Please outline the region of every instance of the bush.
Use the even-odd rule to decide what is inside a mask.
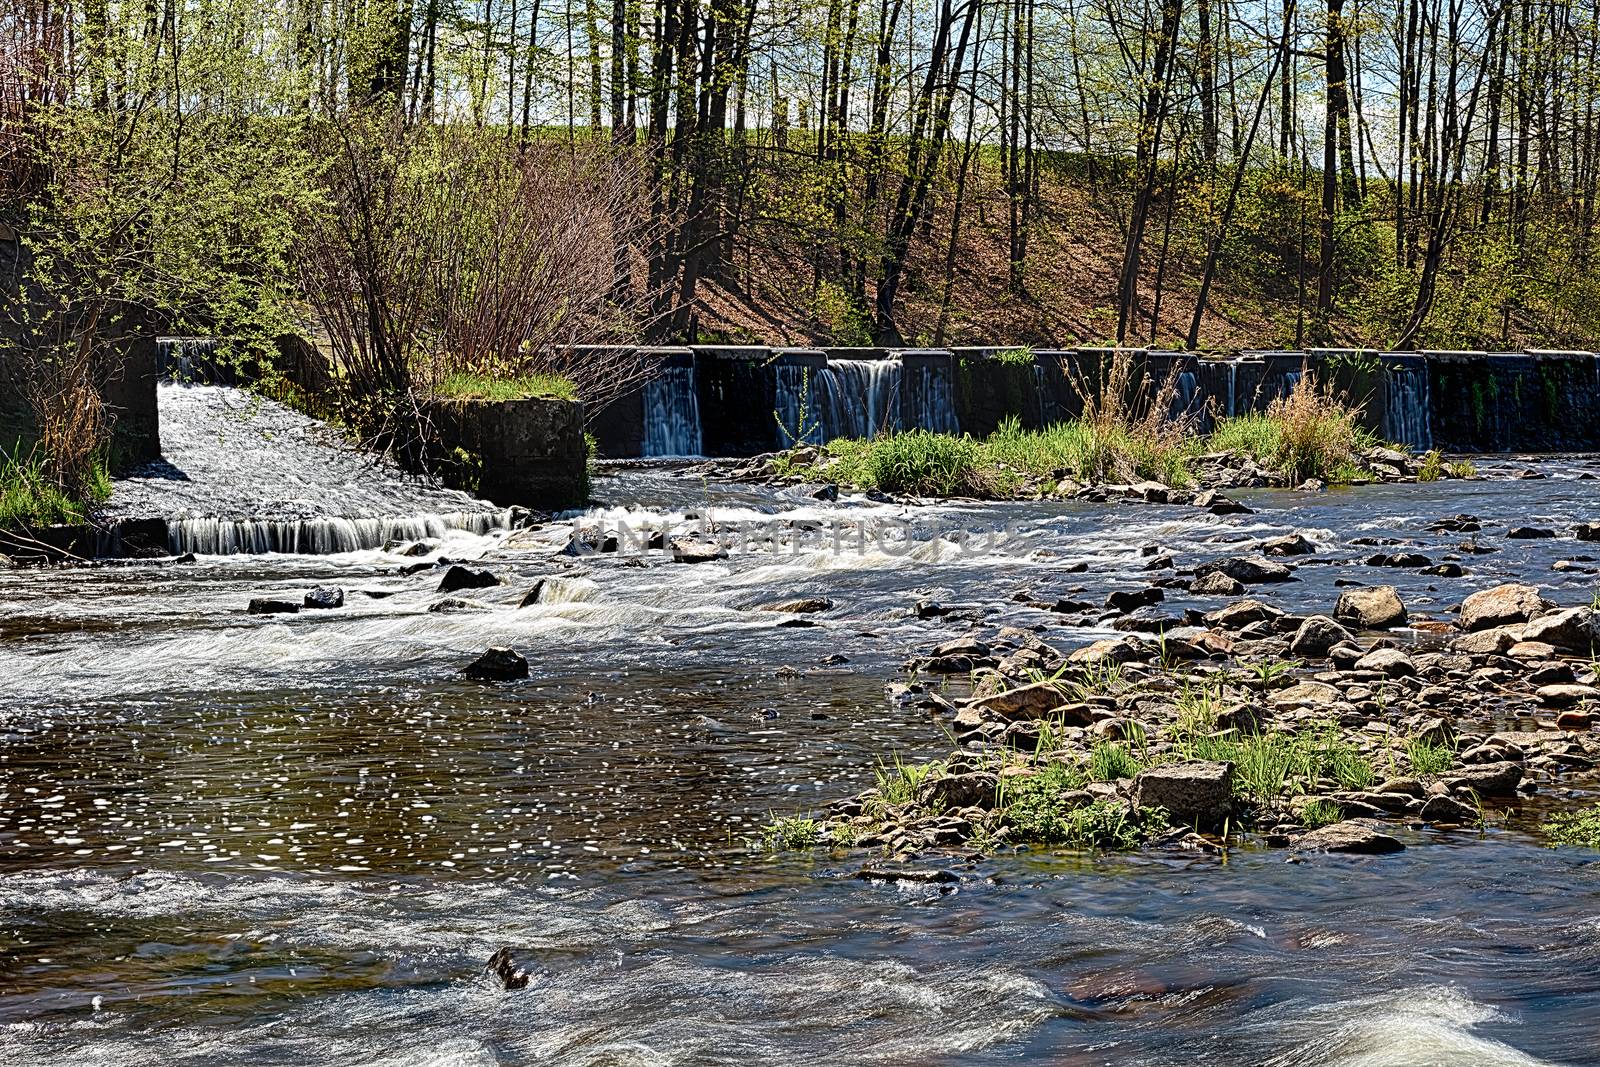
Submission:
[[[1252,413],[1219,422],[1208,443],[1210,449],[1242,451],[1294,483],[1315,477],[1334,484],[1351,482],[1359,475],[1358,451],[1376,442],[1356,423],[1361,411],[1327,387],[1319,386],[1310,373],[1305,373],[1287,395],[1271,401],[1265,413]]]
[[[1541,828],[1552,847],[1563,846],[1600,849],[1600,803],[1580,810],[1553,815],[1542,824]]]
[[[1076,768],[1053,766],[1022,781],[1005,812],[1005,820],[1013,839],[1021,843],[1054,844],[1086,849],[1127,850],[1139,847],[1167,825],[1166,811],[1157,808],[1131,809],[1120,801],[1102,800],[1083,805],[1080,798],[1067,796],[1082,785],[1082,775]]]
[[[804,816],[785,816],[776,818],[762,829],[762,845],[769,851],[798,850],[815,849],[823,841],[823,826],[816,819]]]

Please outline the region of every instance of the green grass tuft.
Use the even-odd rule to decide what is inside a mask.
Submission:
[[[539,373],[506,377],[465,373],[452,373],[444,379],[438,390],[439,396],[449,399],[500,401],[539,398],[570,400],[578,399],[573,381],[559,375]]]
[[[103,463],[96,464],[85,487],[85,500],[79,500],[63,491],[49,476],[44,460],[36,454],[21,459],[19,445],[13,457],[0,450],[0,528],[79,523],[86,521],[88,503],[108,500],[112,489],[109,473]]]
[[[1088,761],[1088,775],[1095,782],[1112,782],[1122,779],[1135,777],[1142,769],[1140,762],[1125,745],[1115,742],[1102,741],[1093,746]]]
[[[1428,776],[1441,774],[1451,769],[1455,761],[1455,751],[1450,747],[1415,738],[1407,742],[1406,750],[1413,772],[1419,775]]]
[[[762,830],[762,846],[769,851],[802,850],[814,849],[824,841],[824,829],[819,820],[806,816],[781,816],[773,819]]]

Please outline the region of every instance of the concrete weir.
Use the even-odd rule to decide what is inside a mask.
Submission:
[[[611,405],[588,425],[602,456],[620,458],[684,455],[750,455],[831,437],[916,428],[985,436],[1010,417],[1034,428],[1081,414],[1084,395],[1100,395],[1120,350],[1108,348],[1012,349],[985,347],[926,349],[684,346],[638,349],[640,356],[660,367],[641,388]],[[1250,350],[1218,355],[1131,348],[1133,401],[1144,404],[1169,379],[1169,413],[1193,417],[1204,431],[1214,419],[1263,410],[1309,372],[1361,403],[1363,424],[1384,438],[1410,447],[1468,453],[1600,450],[1600,355],[1584,351],[1466,352],[1382,352],[1358,349]]]

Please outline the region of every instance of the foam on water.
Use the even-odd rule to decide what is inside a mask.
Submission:
[[[1269,1062],[1271,1067],[1437,1067],[1444,1065],[1471,1065],[1475,1067],[1545,1067],[1551,1062],[1531,1056],[1507,1044],[1474,1033],[1475,1028],[1486,1023],[1507,1021],[1500,1013],[1454,988],[1428,987],[1316,1006],[1314,1016],[1293,1021],[1295,1029],[1329,1027],[1327,1031]]]

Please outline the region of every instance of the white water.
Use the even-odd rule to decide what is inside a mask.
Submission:
[[[1421,451],[1432,448],[1430,378],[1426,363],[1419,359],[1406,361],[1388,360],[1385,369],[1385,409],[1384,434],[1387,439]]]
[[[896,359],[876,360],[830,360],[826,367],[817,370],[783,365],[776,367],[777,409],[786,434],[811,443],[824,443],[839,438],[868,438],[903,428],[900,397],[903,365]]]

